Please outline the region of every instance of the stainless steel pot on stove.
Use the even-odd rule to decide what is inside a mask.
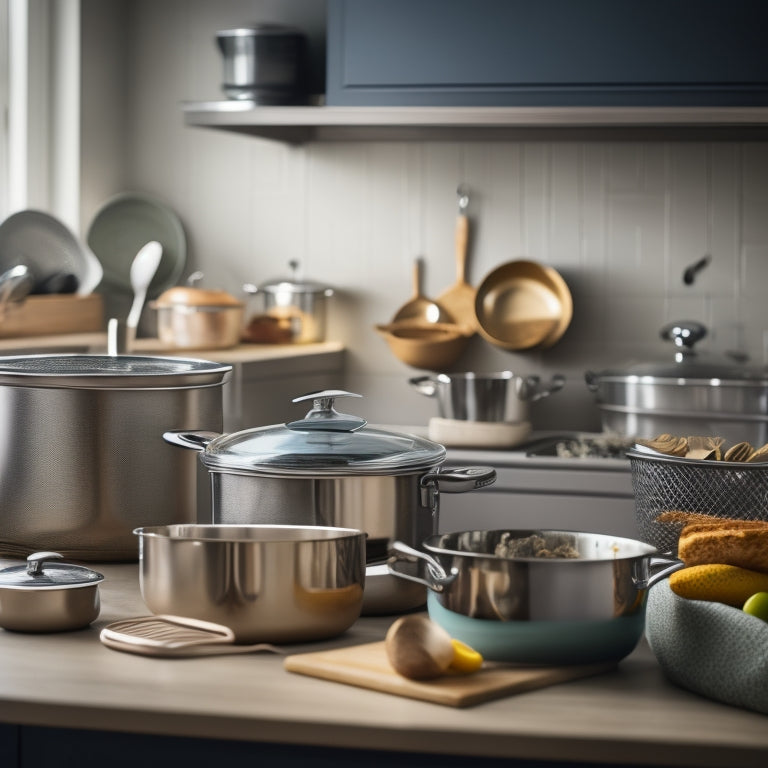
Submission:
[[[490,373],[476,373],[472,372],[448,374],[444,373],[416,377],[409,380],[410,385],[423,395],[436,399],[440,417],[450,419],[484,422],[519,422],[528,420],[528,404],[546,397],[562,389],[566,379],[561,375],[556,375],[547,383],[542,382],[538,376],[521,376],[509,371]]]
[[[0,359],[0,519],[0,554],[23,557],[36,550],[54,550],[72,559],[104,561],[138,559],[138,545],[132,530],[139,525],[197,521],[198,515],[209,509],[209,497],[195,458],[169,448],[160,435],[167,429],[222,429],[222,386],[231,366],[180,358],[66,354],[58,355],[11,356]]]
[[[496,471],[488,467],[443,468],[446,452],[444,446],[416,436],[367,427],[364,418],[338,412],[333,405],[338,396],[361,397],[341,390],[328,390],[297,397],[294,402],[313,401],[313,407],[304,418],[287,424],[253,428],[231,434],[172,431],[163,435],[168,442],[199,451],[201,461],[211,474],[213,523],[233,525],[250,523],[330,526],[359,529],[367,533],[366,562],[370,567],[385,564],[390,543],[398,539],[416,546],[437,531],[439,515],[439,492],[466,492],[495,482]],[[386,573],[376,575],[387,583],[382,590],[371,580],[370,600],[367,586],[363,612],[398,612],[424,603],[425,591],[411,589]]]
[[[721,436],[728,442],[748,442],[756,446],[768,443],[768,370],[748,367],[733,359],[716,359],[694,350],[694,345],[706,336],[706,327],[694,322],[676,322],[662,328],[661,337],[675,344],[674,356],[662,363],[634,363],[621,368],[599,372],[588,371],[585,375],[587,386],[595,395],[604,431],[631,437],[652,438],[660,434]]]

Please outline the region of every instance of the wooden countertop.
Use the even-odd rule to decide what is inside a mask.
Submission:
[[[668,684],[644,642],[612,672],[463,709],[455,709],[289,673],[282,668],[281,657],[269,654],[166,660],[135,656],[108,649],[98,639],[100,628],[113,620],[147,614],[139,593],[137,565],[128,564],[93,565],[104,574],[101,616],[90,628],[76,632],[29,636],[0,630],[0,720],[15,724],[279,743],[528,759],[692,766],[764,766],[768,757],[768,721],[765,716],[706,700]],[[290,648],[291,653],[380,640],[394,617],[363,617],[338,640]]]

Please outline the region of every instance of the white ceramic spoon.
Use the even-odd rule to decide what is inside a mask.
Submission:
[[[134,258],[130,270],[130,280],[134,295],[133,302],[126,321],[126,349],[130,351],[134,341],[139,320],[145,301],[148,288],[159,266],[162,255],[162,245],[156,241],[150,241],[142,247]]]

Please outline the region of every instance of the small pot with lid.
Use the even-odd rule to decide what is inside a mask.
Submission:
[[[370,428],[364,418],[338,412],[333,403],[340,396],[357,397],[361,395],[338,390],[328,390],[297,397],[294,402],[313,401],[313,407],[304,418],[287,424],[253,428],[230,434],[176,431],[164,433],[167,442],[200,451],[200,459],[211,475],[213,522],[230,525],[247,524],[317,525],[359,529],[367,533],[366,564],[371,567],[385,564],[390,543],[397,539],[416,546],[438,530],[439,492],[460,492],[473,490],[493,483],[497,474],[490,467],[442,468],[447,453],[443,446],[418,436]],[[362,609],[367,613],[398,612],[424,603],[424,590],[403,592],[403,585],[384,571],[382,589],[366,577],[366,597],[378,593],[375,606],[367,598]]]
[[[298,277],[299,265],[298,261],[290,261],[291,277],[270,280],[258,286],[250,283],[244,284],[243,290],[252,297],[260,294],[263,298],[263,311],[250,310],[242,335],[243,341],[257,343],[280,343],[285,344],[321,342],[325,340],[326,328],[327,302],[334,293],[333,288],[311,281],[303,280]]]
[[[158,311],[158,335],[161,342],[170,348],[183,349],[225,349],[235,346],[239,342],[243,319],[244,304],[224,290],[199,288],[194,284],[204,277],[198,272],[190,276],[188,286],[175,286],[162,293],[150,306]]]
[[[37,552],[28,556],[26,564],[0,569],[0,626],[7,630],[36,633],[67,631],[86,627],[96,619],[100,612],[99,583],[104,579],[103,575],[86,567],[59,562],[63,555],[55,552]]]
[[[728,442],[748,442],[754,445],[761,445],[768,441],[768,370],[748,367],[736,359],[726,358],[720,359],[695,351],[694,346],[708,334],[706,328],[698,322],[673,322],[661,329],[661,337],[675,344],[674,356],[660,363],[631,363],[624,368],[599,372],[588,371],[585,375],[587,386],[595,395],[595,400],[600,410],[603,430],[632,437],[651,438],[661,434],[721,436]]]

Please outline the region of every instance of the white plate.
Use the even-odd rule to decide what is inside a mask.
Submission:
[[[26,265],[31,271],[36,282],[57,273],[72,273],[78,278],[77,295],[89,295],[99,284],[103,275],[102,265],[88,246],[77,238],[64,223],[47,213],[36,210],[26,210],[11,215],[0,224],[0,273],[20,264]]]

